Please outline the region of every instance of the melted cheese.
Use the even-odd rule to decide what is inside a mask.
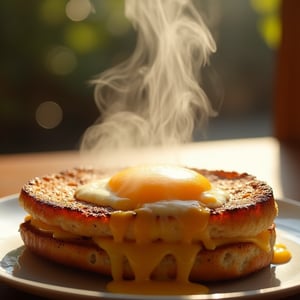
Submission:
[[[122,293],[167,295],[184,294],[195,294],[206,293],[209,291],[207,287],[189,282],[189,276],[195,261],[197,254],[201,249],[201,243],[170,243],[166,242],[138,243],[126,241],[117,243],[113,240],[108,238],[95,237],[94,240],[96,244],[107,252],[110,258],[112,271],[113,281],[108,284],[107,289],[112,292]],[[166,255],[173,255],[177,264],[177,269],[175,282],[166,280],[160,281],[151,280],[151,275],[153,271]],[[270,240],[270,232],[267,230],[254,237],[243,238],[217,239],[211,240],[210,244],[216,247],[227,244],[245,242],[252,242],[266,251],[270,251],[269,238]],[[135,280],[123,280],[124,257],[127,258],[135,276]]]
[[[163,243],[162,242],[137,244],[133,242],[122,242],[116,248],[116,244],[112,239],[94,238],[94,241],[109,254],[111,264],[113,280],[107,287],[109,291],[121,293],[162,294],[181,294],[202,293],[208,292],[208,288],[201,285],[196,285],[189,282],[189,275],[197,254],[201,248],[200,244]],[[167,289],[168,284],[170,287],[170,281],[155,281],[151,280],[151,274],[155,268],[167,254],[173,255],[177,263],[177,267],[176,288]],[[123,280],[123,257],[127,258],[135,276],[135,280],[129,281]],[[183,261],[182,257],[186,258]]]
[[[162,201],[154,203],[145,204],[142,208],[135,210],[136,215],[135,217],[134,224],[135,240],[139,243],[143,241],[148,243],[153,240],[162,239],[171,242],[179,241],[188,243],[197,240],[197,241],[205,239],[206,230],[210,214],[209,209],[199,204],[199,201],[186,201],[172,200],[170,201]],[[174,218],[172,223],[169,218]],[[123,212],[119,212],[120,216]]]
[[[199,206],[195,202],[190,203],[186,202],[180,210],[177,210],[178,206],[172,200],[170,206],[163,202],[151,203],[140,209],[136,210],[136,214],[133,221],[131,213],[119,211],[112,214],[110,225],[113,238],[94,237],[93,240],[99,247],[105,250],[110,258],[111,264],[113,281],[107,285],[107,289],[112,292],[135,294],[159,295],[198,294],[208,293],[208,289],[206,286],[189,282],[189,277],[197,255],[204,244],[205,248],[213,250],[220,246],[233,243],[250,242],[254,243],[267,252],[271,250],[269,245],[270,237],[270,232],[267,230],[254,237],[243,237],[211,239],[206,230],[209,217],[209,212],[205,207]],[[154,242],[152,239],[151,230],[154,226],[154,222],[161,222],[161,229],[165,228],[165,219],[170,213],[173,217],[175,211],[177,215],[179,229],[175,232],[180,232],[180,240],[172,243],[172,232],[169,230],[163,234],[171,241],[160,241]],[[153,271],[160,263],[166,255],[171,255],[175,258],[177,270],[176,274],[175,282],[166,280],[161,281],[151,280],[151,275]],[[134,280],[123,280],[124,257],[127,259],[135,276]],[[135,241],[129,241],[124,238],[130,222],[134,223]],[[158,214],[161,218],[155,218]],[[197,236],[197,242],[193,241]]]
[[[277,243],[279,244],[275,244],[274,249],[274,253],[272,261],[273,264],[280,264],[287,263],[292,257],[291,253],[290,252],[284,244]]]
[[[135,218],[135,231],[139,242],[124,240],[124,236],[132,216],[129,212],[117,212],[112,215],[110,222],[110,227],[114,238],[92,237],[93,241],[101,248],[105,250],[110,258],[112,271],[113,280],[107,285],[107,289],[112,292],[135,294],[161,295],[200,294],[210,292],[206,286],[189,282],[189,275],[194,264],[197,253],[202,249],[201,243],[197,242],[192,242],[191,235],[189,231],[195,228],[193,221],[199,216],[195,215],[189,215],[189,221],[182,228],[182,242],[152,242],[147,234],[148,227],[154,219],[152,215],[145,215],[148,213],[144,211]],[[244,242],[251,242],[255,244],[265,251],[270,251],[269,239],[271,234],[267,230],[254,237],[243,237],[211,239],[203,233],[203,245],[208,245],[204,247],[212,250],[223,245]],[[151,280],[151,274],[155,268],[167,254],[174,256],[177,264],[177,276],[174,281],[162,280],[161,281]],[[56,226],[52,226],[30,217],[26,217],[26,221],[30,220],[32,225],[41,230],[53,233],[53,237],[57,239],[76,239],[81,237],[67,232]],[[135,275],[135,280],[123,280],[124,257],[126,257]],[[205,223],[201,229],[205,231]],[[275,253],[274,258],[278,251],[274,248]],[[275,263],[281,263],[284,261],[280,260]]]

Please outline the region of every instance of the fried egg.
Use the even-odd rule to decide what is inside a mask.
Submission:
[[[103,206],[109,206],[117,210],[134,210],[145,207],[160,212],[168,211],[168,213],[184,209],[185,207],[202,206],[210,208],[221,206],[226,201],[227,195],[224,191],[214,188],[206,177],[195,171],[184,167],[169,165],[143,165],[124,169],[118,172],[111,177],[105,178],[80,186],[77,190],[75,195],[77,199]]]

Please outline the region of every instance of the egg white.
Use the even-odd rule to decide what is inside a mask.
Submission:
[[[123,198],[116,195],[109,187],[108,183],[111,178],[104,178],[81,186],[76,190],[75,197],[78,199],[101,206],[109,206],[115,209],[126,210],[142,208],[150,209],[154,212],[161,214],[172,214],[193,207],[199,207],[215,208],[220,206],[225,202],[228,197],[227,193],[219,189],[213,188],[202,193],[200,199],[198,200],[193,199],[189,200],[171,199],[173,200],[163,200],[155,202],[142,204],[140,207],[134,207],[133,201],[127,198]]]

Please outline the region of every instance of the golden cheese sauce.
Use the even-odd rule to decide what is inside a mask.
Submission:
[[[208,292],[208,288],[202,285],[189,282],[189,275],[194,264],[197,253],[201,250],[201,244],[192,242],[195,236],[199,236],[199,232],[204,232],[208,222],[209,214],[208,210],[190,207],[186,211],[181,209],[177,210],[177,214],[183,218],[177,225],[179,226],[180,242],[152,241],[151,228],[154,228],[154,222],[161,222],[160,226],[163,232],[165,219],[164,218],[164,206],[159,209],[163,215],[156,219],[157,214],[153,214],[149,208],[136,210],[134,221],[128,212],[117,211],[111,215],[110,226],[113,238],[93,237],[94,242],[107,252],[110,258],[113,281],[108,284],[107,289],[112,292],[136,294],[176,295],[185,294],[200,294]],[[151,275],[155,269],[167,255],[171,255],[175,258],[177,271],[175,280],[151,280]],[[134,274],[134,280],[123,280],[124,268],[124,256],[128,261],[130,266]],[[129,241],[124,238],[129,222],[129,218],[134,224],[135,241]],[[158,213],[156,205],[153,209]],[[162,233],[166,237],[168,233]]]
[[[100,247],[106,251],[110,258],[112,271],[113,280],[107,286],[107,290],[111,292],[120,293],[154,295],[176,295],[199,294],[208,293],[209,289],[205,286],[201,284],[189,282],[189,275],[194,264],[197,253],[201,250],[201,244],[198,242],[192,242],[190,236],[189,229],[194,228],[193,221],[199,217],[195,213],[189,216],[190,222],[182,228],[182,235],[184,242],[151,242],[146,234],[144,238],[139,238],[138,242],[123,240],[129,221],[132,217],[131,213],[119,211],[112,215],[110,225],[114,238],[93,237],[94,242]],[[254,237],[209,239],[211,238],[203,236],[204,243],[209,250],[223,245],[240,242],[253,242],[266,252],[270,250],[269,242],[270,234],[267,230]],[[177,274],[174,280],[152,280],[151,275],[153,271],[166,255],[173,255],[176,261]],[[79,238],[55,226],[48,225],[43,222],[26,216],[26,220],[30,220],[32,225],[44,231],[52,232],[54,238],[63,239]],[[290,258],[289,253],[285,246],[281,244],[277,244],[274,248],[274,258],[273,263],[282,263],[287,262]],[[136,229],[137,237],[141,236],[153,222],[149,218],[149,214],[146,218],[143,214],[139,217],[135,218],[136,222]],[[135,276],[134,280],[123,280],[124,268],[124,257],[126,257]]]
[[[155,215],[148,214],[144,211],[136,216],[133,222],[136,236],[136,241],[128,241],[124,239],[125,232],[128,225],[128,213],[119,211],[112,215],[110,226],[115,234],[114,239],[110,238],[94,237],[92,240],[108,253],[111,263],[113,281],[107,285],[107,289],[112,292],[120,293],[170,295],[199,294],[208,293],[209,289],[204,285],[192,283],[188,280],[197,255],[202,247],[200,242],[192,242],[195,236],[200,236],[204,244],[207,249],[214,249],[219,246],[239,242],[251,242],[255,243],[262,249],[266,251],[270,251],[269,241],[271,233],[267,230],[254,237],[227,238],[213,239],[205,235],[209,214],[204,210],[191,210],[185,217],[183,222],[178,224],[181,226],[181,242],[153,242],[148,234],[154,222],[157,222]],[[152,280],[151,275],[153,271],[167,255],[171,255],[175,258],[177,271],[175,280]],[[123,276],[124,272],[124,258],[127,259],[135,276],[134,280],[124,280]],[[200,218],[202,224],[199,224],[200,231],[196,232],[196,225]],[[117,228],[123,228],[118,232]]]
[[[291,253],[284,244],[278,243],[274,245],[274,252],[272,262],[274,264],[280,264],[287,263],[292,257]]]
[[[107,289],[112,292],[142,294],[183,294],[204,293],[208,293],[208,288],[201,285],[190,283],[188,278],[197,254],[201,248],[199,244],[162,243],[145,243],[137,244],[134,242],[126,242],[120,243],[119,247],[116,247],[116,243],[111,239],[95,238],[95,242],[109,254],[111,260],[112,274],[114,280],[108,284]],[[177,263],[177,275],[175,281],[165,280],[151,280],[151,275],[156,266],[160,263],[163,258],[169,254],[173,255]],[[130,265],[135,276],[134,280],[123,280],[124,257],[126,257]],[[174,288],[169,289],[170,285]]]

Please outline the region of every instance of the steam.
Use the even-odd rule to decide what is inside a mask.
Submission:
[[[200,14],[191,1],[187,0],[126,0],[125,7],[125,14],[137,32],[137,45],[131,57],[122,63],[102,73],[99,78],[94,80],[95,88],[95,100],[100,113],[99,120],[87,130],[82,140],[81,149],[97,153],[106,150],[116,150],[124,148],[134,148],[148,146],[172,145],[191,141],[194,129],[205,125],[214,112],[205,93],[199,84],[202,67],[208,63],[209,55],[216,50],[215,43]]]

